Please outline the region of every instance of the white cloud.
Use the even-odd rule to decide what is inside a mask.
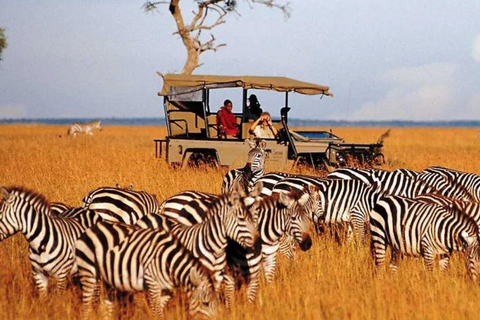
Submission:
[[[0,119],[14,119],[25,118],[27,113],[24,107],[25,106],[17,105],[3,105],[5,106],[0,106]]]
[[[454,102],[454,74],[456,70],[455,65],[445,63],[437,64],[425,65],[413,68],[402,68],[388,71],[380,76],[380,80],[390,84],[390,88],[387,91],[385,97],[376,102],[364,103],[353,115],[354,120],[415,120],[419,121],[432,120],[441,120],[448,119]]]
[[[475,60],[479,62],[480,62],[480,34],[476,36],[473,42],[472,51],[472,55]]]

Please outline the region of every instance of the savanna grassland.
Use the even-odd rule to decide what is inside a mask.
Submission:
[[[480,315],[480,286],[471,282],[467,275],[462,255],[454,256],[447,272],[427,272],[420,260],[404,259],[396,275],[386,270],[375,275],[369,249],[361,245],[337,245],[331,238],[314,238],[313,248],[308,252],[299,252],[294,263],[279,256],[276,281],[268,287],[262,282],[257,302],[253,304],[247,303],[243,292],[238,293],[232,310],[219,309],[219,318],[225,319],[478,319]],[[0,186],[21,185],[43,194],[51,201],[58,201],[79,207],[83,196],[98,186],[133,185],[135,190],[145,190],[155,194],[160,201],[182,190],[190,189],[218,193],[225,171],[207,169],[172,170],[162,159],[155,159],[153,139],[163,137],[166,128],[158,127],[105,127],[102,132],[95,131],[93,137],[80,135],[75,139],[66,136],[67,126],[21,125],[1,125],[0,130]],[[395,129],[385,141],[386,169],[406,168],[421,170],[430,165],[439,165],[480,174],[480,140],[476,129],[421,128],[417,129]],[[80,305],[80,290],[73,285],[65,292],[54,292],[44,301],[39,301],[36,297],[30,273],[26,243],[22,235],[16,235],[0,243],[0,319],[72,319],[78,317]],[[386,129],[337,128],[333,131],[348,141],[363,142],[374,142]],[[134,302],[122,311],[124,318],[147,318],[150,311],[142,295],[137,295]],[[182,300],[177,296],[167,305],[165,319],[179,319],[187,317]]]

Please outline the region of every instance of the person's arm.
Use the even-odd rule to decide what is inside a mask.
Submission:
[[[249,130],[250,133],[253,134],[255,129],[260,121],[261,121],[261,117],[258,118],[258,119],[253,122]]]
[[[218,116],[220,124],[223,128],[228,128],[225,117],[224,113],[221,109],[218,113]]]
[[[268,123],[268,125],[270,129],[273,133],[275,136],[276,138],[278,135],[278,131],[274,125],[273,124],[271,120]]]

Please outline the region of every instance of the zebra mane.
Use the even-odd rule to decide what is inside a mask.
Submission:
[[[15,186],[8,188],[4,188],[9,192],[10,196],[14,196],[19,197],[30,203],[34,203],[42,209],[44,209],[50,212],[50,203],[44,195],[37,192],[31,189],[21,186]]]

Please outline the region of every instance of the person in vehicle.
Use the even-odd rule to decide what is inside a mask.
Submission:
[[[248,97],[249,103],[248,107],[247,105],[246,113],[246,117],[245,117],[247,121],[251,119],[253,120],[257,120],[260,116],[263,111],[260,106],[261,106],[255,94],[251,94],[249,98]]]
[[[249,132],[255,136],[257,138],[261,138],[272,139],[277,137],[278,135],[278,131],[273,124],[271,118],[270,114],[267,112],[263,112],[258,119],[254,122],[250,128]]]
[[[224,101],[224,105],[222,106],[217,114],[217,123],[219,130],[219,135],[234,137],[238,137],[239,131],[237,120],[235,116],[232,111],[233,105],[231,101],[227,99]]]

